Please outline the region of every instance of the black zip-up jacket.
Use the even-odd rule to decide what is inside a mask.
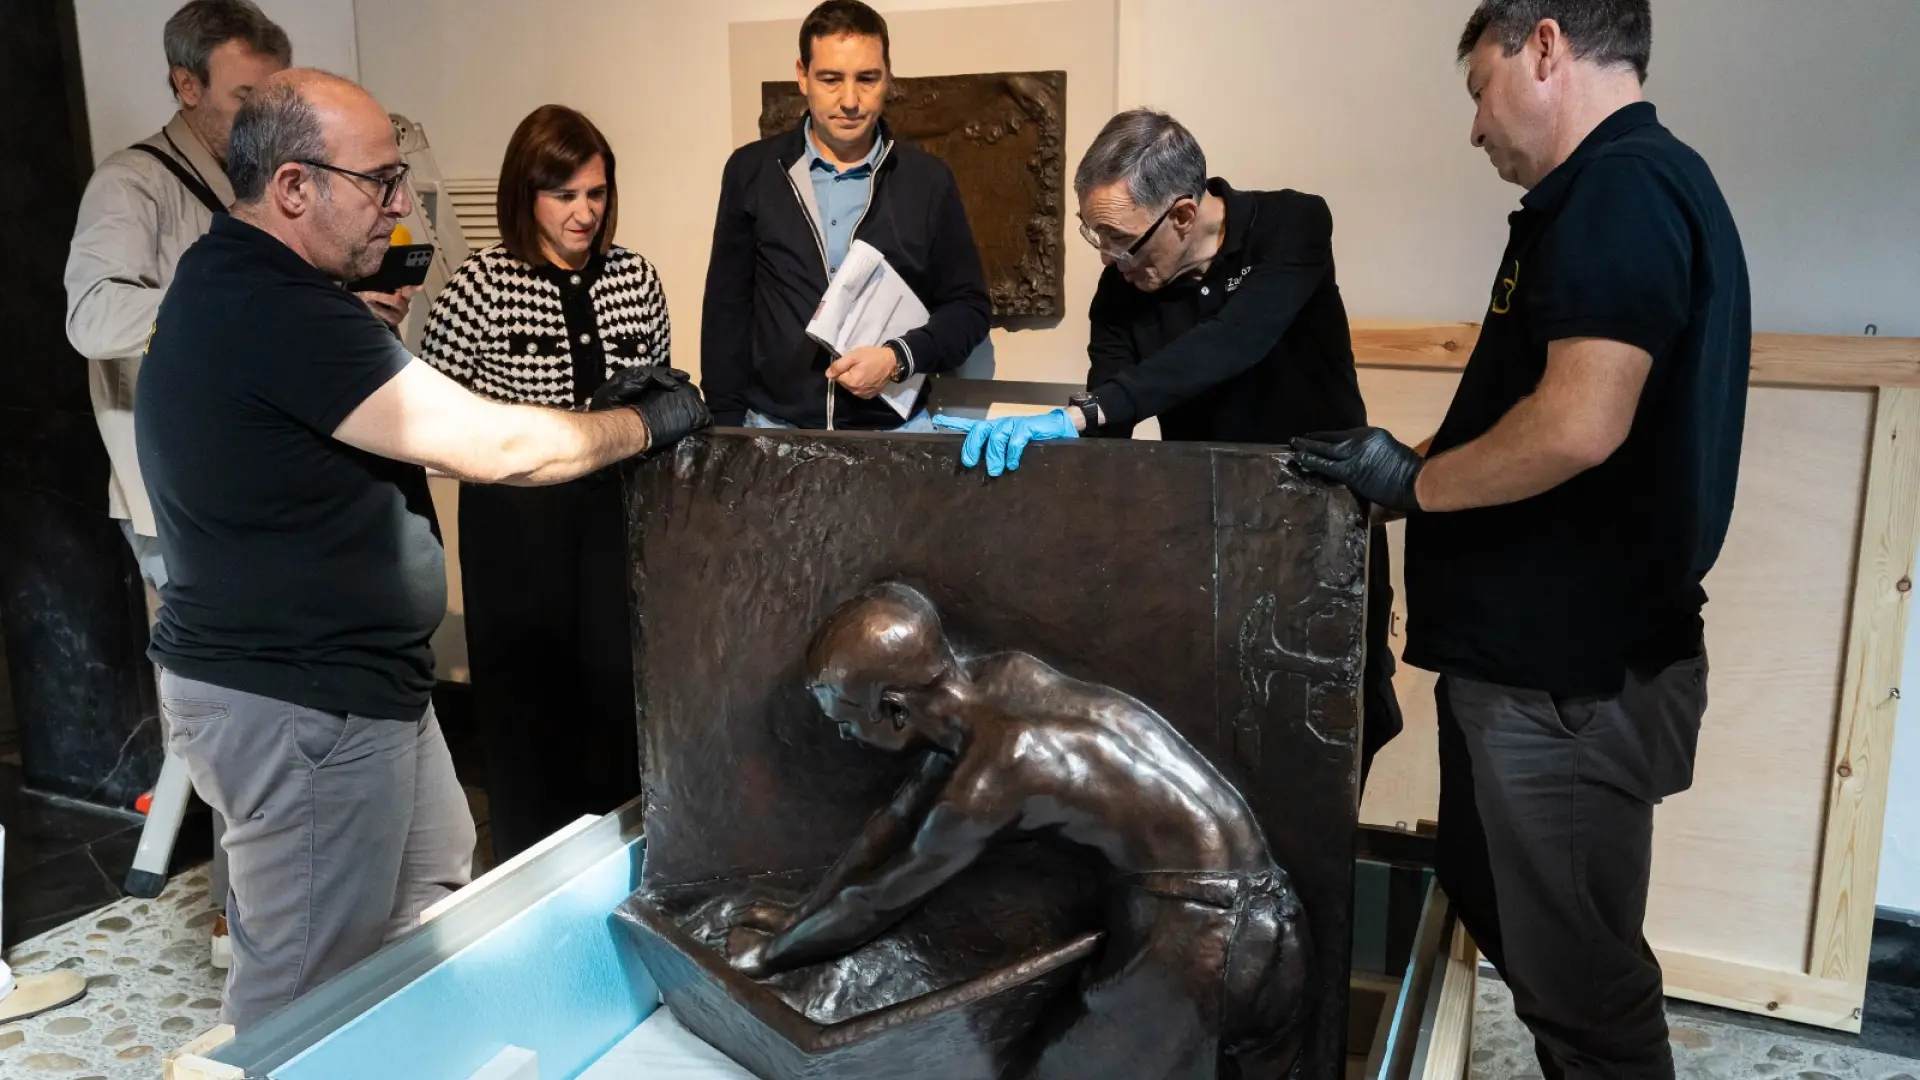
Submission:
[[[806,428],[825,428],[828,353],[804,333],[829,285],[825,247],[808,175],[804,124],[736,150],[725,167],[704,298],[701,343],[702,388],[717,424],[740,425],[748,409]],[[983,271],[954,177],[944,162],[917,148],[894,141],[882,123],[883,148],[873,176],[868,207],[852,234],[880,251],[930,311],[929,323],[898,342],[913,373],[935,374],[956,369],[988,334],[990,307]],[[874,430],[898,426],[903,420],[881,399],[862,400],[836,387],[835,427]]]
[[[1089,384],[1109,422],[1091,434],[1126,438],[1138,421],[1158,416],[1164,440],[1283,444],[1296,435],[1365,425],[1367,411],[1358,386],[1347,317],[1335,277],[1330,208],[1321,197],[1294,191],[1239,191],[1216,177],[1206,187],[1225,204],[1225,237],[1207,272],[1148,293],[1132,287],[1111,266],[1104,272],[1090,308]],[[1370,556],[1362,745],[1363,776],[1377,750],[1401,731],[1403,723],[1392,679],[1396,667],[1389,638],[1393,597],[1385,529],[1375,526]]]

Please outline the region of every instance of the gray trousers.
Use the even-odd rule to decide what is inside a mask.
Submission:
[[[432,708],[419,721],[394,721],[325,712],[162,673],[161,688],[169,751],[185,761],[197,793],[229,822],[221,841],[228,855],[231,880],[227,911],[233,952],[221,1018],[243,1030],[410,929],[421,910],[469,882],[476,829]]]
[[[1446,675],[1437,686],[1441,772],[1437,875],[1469,931],[1512,989],[1516,1012],[1532,1031],[1544,1077],[1671,1079],[1674,1073],[1664,1009],[1661,970],[1642,932],[1650,875],[1654,805],[1690,786],[1700,722],[1706,706],[1707,659],[1703,655],[1656,672],[1629,673],[1619,696],[1573,699]]]
[[[169,582],[164,557],[157,538],[138,534],[130,520],[120,519],[118,524],[135,558],[140,575],[146,587],[149,631],[156,620],[159,610],[158,591]],[[226,824],[217,810],[211,813],[212,855],[209,877],[210,895],[218,906],[224,906],[228,883],[227,860],[220,842]],[[156,685],[159,673],[156,667]]]

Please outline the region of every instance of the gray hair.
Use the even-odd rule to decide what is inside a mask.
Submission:
[[[1087,151],[1074,175],[1075,194],[1083,196],[1091,189],[1124,180],[1134,204],[1149,210],[1162,208],[1182,197],[1199,197],[1207,180],[1206,159],[1196,139],[1185,127],[1166,113],[1136,108],[1119,114],[1108,121]]]
[[[1630,66],[1643,84],[1648,75],[1651,47],[1651,0],[1482,0],[1465,27],[1457,47],[1457,60],[1465,61],[1488,33],[1494,34],[1507,57],[1516,54],[1541,21],[1553,19],[1568,41],[1573,57],[1606,67]]]
[[[168,68],[168,89],[175,90],[171,75],[173,68],[184,68],[204,85],[210,81],[210,57],[214,50],[229,41],[240,40],[252,51],[279,59],[284,66],[292,63],[292,50],[288,35],[250,0],[191,0],[170,17],[164,27],[163,42]]]
[[[232,126],[227,156],[227,171],[238,205],[258,202],[264,195],[268,181],[283,165],[307,160],[326,161],[327,150],[320,118],[310,103],[300,93],[297,85],[277,80],[254,90],[239,110]],[[328,178],[323,173],[315,177],[323,193],[328,189]]]

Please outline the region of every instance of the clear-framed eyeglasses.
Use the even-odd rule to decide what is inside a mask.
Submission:
[[[1197,201],[1197,196],[1181,196],[1174,199],[1141,236],[1124,248],[1114,249],[1083,219],[1079,225],[1079,232],[1083,239],[1104,257],[1118,267],[1128,267],[1137,260],[1139,253],[1152,238],[1174,209],[1185,201]]]

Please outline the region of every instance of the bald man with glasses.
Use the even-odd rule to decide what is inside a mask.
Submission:
[[[990,476],[1017,469],[1026,446],[1035,441],[1095,436],[1129,438],[1137,422],[1158,417],[1162,439],[1283,445],[1325,423],[1360,426],[1366,414],[1355,371],[1347,317],[1335,277],[1331,214],[1324,199],[1295,191],[1242,191],[1207,173],[1204,154],[1191,133],[1167,114],[1135,109],[1113,117],[1098,135],[1075,173],[1081,236],[1099,251],[1106,266],[1091,304],[1088,388],[1048,414],[979,421],[939,416],[936,425],[968,434],[960,458],[968,469],[984,462]],[[1376,529],[1370,571],[1364,763],[1402,727],[1391,681],[1394,663],[1388,640],[1392,597],[1384,532]]]
[[[228,160],[236,201],[183,256],[148,343],[137,406],[138,453],[170,571],[149,654],[160,671],[160,705],[169,753],[185,764],[195,790],[230,823],[221,841],[230,861],[229,917],[233,955],[221,1016],[242,1031],[415,926],[421,912],[469,880],[476,831],[432,706],[434,664],[430,641],[446,610],[444,555],[427,488],[426,467],[470,482],[542,486],[576,479],[674,441],[709,421],[703,402],[684,374],[661,366],[627,369],[600,386],[583,412],[497,402],[478,396],[417,358],[339,282],[362,279],[381,264],[394,223],[413,210],[393,126],[382,106],[355,83],[317,71],[290,69],[268,78],[236,113]]]

